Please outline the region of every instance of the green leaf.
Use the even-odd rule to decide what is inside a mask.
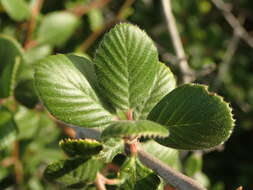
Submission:
[[[38,29],[38,38],[37,40],[39,44],[49,44],[55,46],[60,46],[64,44],[72,35],[76,29],[79,24],[79,20],[78,17],[68,12],[54,12],[45,16],[41,24]]]
[[[133,121],[129,121],[125,120],[127,121],[117,121],[108,126],[102,133],[100,138],[104,139],[118,137],[136,137],[134,136],[142,137],[140,136],[147,137],[167,137],[169,134],[168,130],[164,127],[154,122],[146,120]]]
[[[93,31],[95,31],[99,29],[103,26],[104,22],[103,14],[101,10],[102,9],[92,9],[92,10],[87,13],[89,14],[87,14],[90,26],[90,29]]]
[[[4,8],[8,14],[13,20],[18,21],[22,21],[30,17],[30,12],[29,8],[27,4],[24,0],[1,0],[0,2],[1,2]]]
[[[202,157],[200,153],[194,153],[190,155],[187,159],[185,163],[185,167],[184,168],[186,175],[191,176],[189,177],[194,177],[196,173],[201,172],[202,168]]]
[[[66,187],[80,187],[84,186],[88,183],[90,183],[94,181],[96,177],[98,171],[103,168],[103,163],[100,161],[94,158],[82,158],[78,157],[73,159],[63,160],[50,164],[46,169],[44,173],[44,175],[47,180],[52,182],[56,182]]]
[[[138,190],[142,189],[149,190],[156,190],[160,184],[160,180],[158,176],[153,172],[149,169],[144,166],[138,159],[139,158],[132,157],[131,158],[127,158],[120,171],[120,178],[123,182],[123,184],[118,188],[121,190],[130,190],[128,189],[134,190]]]
[[[173,90],[176,86],[176,81],[170,69],[164,64],[160,62],[159,61],[158,68],[158,69],[154,83],[151,89],[150,94],[142,104],[137,107],[137,112],[135,112],[137,118],[142,119],[146,119],[148,115],[150,112],[159,101],[166,95]]]
[[[158,139],[158,142],[163,145],[179,149],[204,149],[213,147],[222,143],[229,138],[230,135],[234,126],[234,122],[229,104],[224,101],[221,97],[213,93],[208,92],[207,87],[203,85],[193,84],[186,84],[177,88],[167,95],[157,104],[151,112],[148,118],[161,124],[168,127],[170,133],[170,137],[163,139]]]
[[[16,136],[17,132],[17,128],[15,123],[13,119],[13,114],[6,108],[2,106],[0,106],[0,150],[2,149],[14,140]]]
[[[109,101],[118,109],[125,110],[136,108],[148,95],[156,75],[158,59],[157,51],[151,39],[141,30],[136,26],[129,24],[118,24],[107,34],[105,36],[100,44],[95,56],[95,61],[98,80]]]
[[[90,156],[96,154],[98,154],[103,148],[102,144],[95,140],[87,139],[63,139],[65,140],[61,140],[59,144],[60,146],[67,155],[72,157],[75,156],[83,156],[85,157]]]
[[[18,102],[29,108],[34,108],[39,101],[38,97],[35,91],[34,84],[33,80],[31,79],[29,80],[20,81],[17,85],[14,92],[15,98]]]
[[[11,96],[13,92],[16,82],[16,77],[20,64],[22,60],[22,54],[23,52],[21,46],[13,39],[11,37],[0,35],[0,61],[1,59],[0,66],[0,98],[5,98]]]
[[[55,55],[42,60],[41,62],[37,64],[35,71],[35,86],[38,92],[40,98],[48,110],[57,118],[67,123],[73,124],[78,126],[87,127],[97,127],[101,126],[106,125],[112,120],[112,116],[109,112],[104,109],[89,83],[74,64],[67,56],[63,55]]]
[[[161,145],[153,140],[149,140],[149,141],[142,143],[141,144],[142,148],[148,153],[154,156],[171,167],[175,169],[180,170],[181,168],[179,155],[179,151],[175,149],[169,148]]]
[[[106,163],[110,163],[116,155],[124,152],[124,141],[120,138],[112,138],[103,142],[103,150],[99,152],[98,158],[102,161]]]

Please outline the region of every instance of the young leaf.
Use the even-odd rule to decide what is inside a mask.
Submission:
[[[79,18],[74,15],[68,12],[54,12],[45,16],[39,28],[38,29],[38,38],[37,40],[39,44],[49,44],[53,46],[59,46],[63,44],[69,39],[76,29],[79,23]]]
[[[18,21],[22,21],[28,18],[29,18],[30,14],[29,8],[27,4],[24,0],[1,0],[0,2],[1,2],[4,8],[8,14],[13,20]]]
[[[112,138],[103,142],[103,150],[99,153],[98,157],[102,162],[106,163],[110,163],[116,155],[124,152],[124,143],[123,139],[119,138]]]
[[[160,137],[167,137],[169,134],[168,130],[164,127],[154,122],[146,120],[133,121],[129,121],[125,120],[127,121],[117,121],[108,126],[102,133],[100,138],[104,139],[118,137],[129,137],[142,136],[147,137],[145,136]]]
[[[0,106],[0,150],[15,139],[17,132],[17,128],[15,122],[14,122],[12,113],[6,108],[2,106]]]
[[[44,59],[36,65],[35,74],[35,86],[38,92],[40,98],[49,111],[57,118],[67,123],[79,126],[86,127],[97,127],[101,126],[106,125],[112,120],[112,116],[109,112],[104,109],[96,95],[88,82],[78,69],[68,57],[64,55],[55,55]]]
[[[168,127],[170,133],[170,137],[163,139],[158,139],[158,142],[163,145],[179,149],[203,149],[212,147],[220,144],[229,138],[230,135],[234,126],[234,122],[231,111],[232,111],[228,104],[218,95],[208,92],[207,87],[203,85],[191,84],[186,84],[177,88],[167,95],[157,104],[151,112],[148,118],[161,124]]]
[[[134,157],[131,157],[126,160],[121,169],[120,172],[119,176],[123,183],[119,188],[119,190],[138,190],[142,189],[149,190],[156,190],[158,187],[160,183],[160,178],[149,169],[144,166],[138,159]]]
[[[102,144],[95,140],[87,139],[63,139],[65,140],[61,140],[59,144],[60,146],[67,155],[72,157],[75,156],[83,156],[85,157],[97,154],[101,151],[103,147]]]
[[[65,187],[69,187],[69,188],[77,186],[80,187],[84,186],[88,183],[90,183],[94,181],[96,177],[97,172],[103,167],[103,163],[98,160],[94,158],[88,158],[90,157],[82,158],[78,157],[73,159],[63,160],[50,164],[46,169],[44,173],[45,178],[49,181],[53,182],[57,182]]]
[[[21,46],[15,40],[10,37],[5,36],[1,35],[0,38],[0,61],[1,59],[0,66],[0,98],[5,98],[11,96],[16,83],[16,77],[20,64],[22,60],[22,54],[23,52]]]
[[[173,74],[169,68],[169,67],[164,64],[160,62],[158,64],[158,69],[156,77],[153,85],[151,89],[150,94],[142,104],[137,107],[137,112],[134,113],[137,114],[136,118],[142,119],[146,119],[149,113],[158,102],[166,95],[176,87],[176,81],[173,75]]]
[[[153,83],[157,69],[158,58],[157,51],[151,39],[141,30],[136,26],[123,23],[115,26],[103,39],[95,55],[95,61],[98,80],[107,97],[117,109],[125,110],[132,109],[138,106],[148,95]]]
[[[180,164],[179,151],[175,149],[169,148],[161,145],[155,141],[153,140],[149,140],[149,141],[142,143],[141,144],[142,147],[144,151],[154,156],[171,167],[175,169],[180,170],[181,166]]]
[[[201,172],[202,168],[202,157],[200,153],[194,153],[190,155],[187,159],[185,163],[185,167],[184,168],[186,175],[191,176],[189,177],[194,177],[197,173]]]

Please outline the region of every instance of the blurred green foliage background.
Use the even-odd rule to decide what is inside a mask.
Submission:
[[[159,0],[46,0],[0,0],[0,189],[17,189],[32,190],[57,189],[56,185],[50,184],[43,179],[42,174],[46,166],[50,162],[64,157],[58,146],[58,141],[65,137],[74,135],[72,130],[52,119],[40,104],[33,88],[33,66],[38,60],[52,54],[73,52],[77,54],[91,58],[103,34],[117,22],[130,22],[135,24],[146,31],[155,42],[160,54],[160,60],[166,63],[172,70],[174,74],[180,78],[179,61],[175,54],[164,16],[162,4]],[[180,34],[190,67],[195,71],[195,82],[209,85],[211,90],[223,96],[232,105],[237,124],[231,138],[222,146],[213,151],[191,153],[182,151],[182,171],[188,175],[196,178],[207,185],[211,190],[230,190],[242,186],[246,189],[253,189],[253,48],[251,38],[253,39],[253,2],[249,0],[224,0],[227,10],[224,12],[212,3],[216,0],[172,0],[172,6]],[[231,26],[225,18],[228,13],[234,15],[248,35],[246,39],[236,32],[237,28]],[[194,172],[202,169],[203,175],[195,176]]]

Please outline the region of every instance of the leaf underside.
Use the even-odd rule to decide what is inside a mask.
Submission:
[[[106,128],[102,133],[101,138],[104,139],[118,137],[158,137],[162,138],[163,137],[167,137],[169,134],[168,130],[164,127],[154,122],[146,120],[140,120],[138,121],[119,121],[115,122]]]
[[[102,89],[107,97],[116,109],[124,110],[133,109],[143,102],[144,97],[148,96],[150,88],[152,87],[155,77],[157,69],[158,57],[157,51],[151,39],[147,36],[145,32],[141,30],[136,26],[124,23],[122,24],[118,24],[105,35],[96,52],[95,59],[96,70],[99,83]]]
[[[85,157],[97,154],[101,151],[103,147],[102,144],[95,140],[89,139],[63,139],[65,140],[61,140],[59,144],[63,151],[69,156],[85,156]]]
[[[170,132],[170,137],[163,139],[158,139],[158,142],[163,145],[179,149],[206,149],[220,144],[229,138],[230,135],[234,126],[234,122],[229,104],[224,101],[220,96],[208,92],[207,87],[203,85],[193,84],[186,84],[177,88],[167,95],[157,104],[148,117],[148,119],[155,121],[167,127]]]
[[[51,56],[41,61],[36,65],[35,72],[35,85],[39,96],[42,101],[48,110],[57,118],[65,122],[82,127],[98,127],[106,125],[112,120],[112,116],[109,112],[105,110],[100,101],[96,95],[94,91],[86,79],[71,60],[67,56],[58,54],[60,55]]]

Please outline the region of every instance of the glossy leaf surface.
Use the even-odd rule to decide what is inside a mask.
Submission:
[[[128,24],[118,24],[106,34],[99,46],[95,56],[95,62],[97,69],[98,80],[107,97],[116,109],[126,110],[137,107],[148,95],[156,75],[158,59],[157,51],[151,39],[144,32],[134,25]]]
[[[142,137],[140,136],[147,137],[167,137],[169,134],[168,130],[164,127],[154,122],[146,120],[140,120],[138,121],[119,121],[115,122],[106,128],[102,133],[101,138],[104,139],[118,137],[136,137],[134,136]]]
[[[105,125],[109,123],[112,118],[111,114],[104,109],[92,88],[86,79],[71,60],[67,56],[63,55],[55,55],[42,60],[37,66],[35,70],[35,86],[38,92],[39,97],[50,112],[56,117],[64,122],[84,127],[97,127]]]
[[[208,92],[207,87],[203,85],[191,84],[187,84],[179,87],[174,90],[162,99],[151,112],[148,118],[161,124],[168,127],[170,133],[170,137],[163,139],[157,141],[163,145],[180,149],[203,149],[212,147],[220,144],[229,138],[234,125],[234,121],[232,117],[231,109],[227,103],[218,95]]]

